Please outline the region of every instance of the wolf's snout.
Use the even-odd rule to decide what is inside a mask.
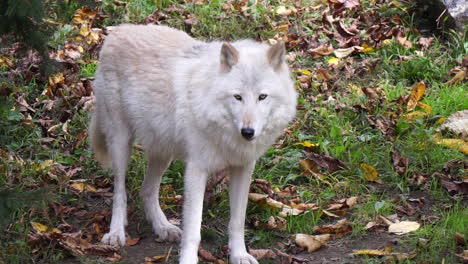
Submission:
[[[242,128],[241,131],[242,136],[246,139],[249,140],[253,139],[254,133],[255,135],[255,130],[252,128]]]

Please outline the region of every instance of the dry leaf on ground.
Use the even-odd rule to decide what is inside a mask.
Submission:
[[[444,122],[441,126],[441,128],[446,128],[455,133],[461,135],[463,139],[468,140],[468,110],[462,110],[454,113],[449,116]]]
[[[382,180],[378,177],[379,175],[376,169],[370,165],[369,165],[365,163],[361,163],[360,166],[363,172],[363,175],[366,180],[377,183],[382,184]]]
[[[318,226],[314,227],[314,231],[316,232],[323,233],[332,234],[330,233],[336,234],[340,237],[341,237],[347,234],[352,231],[352,227],[347,223],[347,219],[343,219],[336,222],[338,223],[322,226],[323,227]]]
[[[341,161],[333,157],[326,154],[319,154],[312,152],[304,152],[305,156],[309,159],[313,161],[318,165],[324,168],[330,172],[333,172],[340,169],[349,169],[348,165],[347,165]]]
[[[420,226],[420,224],[414,221],[402,221],[400,222],[391,224],[388,229],[388,232],[397,234],[398,235],[404,234],[418,230]]]
[[[407,105],[407,110],[413,110],[424,95],[426,87],[425,83],[422,81],[419,82],[413,86],[412,91],[409,98]]]
[[[328,241],[330,238],[330,234],[318,235],[312,236],[314,235],[300,234],[296,234],[295,237],[295,241],[297,245],[303,248],[307,249],[308,252],[313,252],[317,250],[328,243]]]

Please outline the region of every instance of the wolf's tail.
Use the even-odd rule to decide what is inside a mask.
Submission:
[[[91,146],[96,158],[104,168],[111,168],[111,160],[109,154],[105,135],[99,125],[99,122],[97,114],[95,109],[92,115],[90,126],[88,131],[90,138]]]

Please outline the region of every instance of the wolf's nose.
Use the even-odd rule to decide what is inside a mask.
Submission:
[[[253,137],[255,133],[255,130],[251,128],[242,128],[241,131],[242,136],[246,139],[249,140],[251,140]]]

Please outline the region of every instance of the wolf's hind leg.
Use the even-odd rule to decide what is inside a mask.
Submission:
[[[126,242],[125,233],[125,226],[127,223],[127,199],[125,185],[125,175],[128,164],[132,142],[132,138],[127,128],[119,126],[119,129],[115,129],[115,133],[111,135],[107,134],[109,145],[109,149],[112,161],[112,169],[114,176],[114,191],[111,223],[109,232],[103,236],[102,241],[104,243],[116,246],[124,246]]]
[[[171,157],[160,157],[150,153],[149,158],[149,163],[147,172],[141,189],[140,194],[144,201],[145,212],[147,219],[151,222],[154,232],[160,240],[169,241],[176,241],[180,240],[181,234],[180,228],[170,223],[167,219],[160,206],[159,199],[159,193],[161,180],[164,172],[171,162]]]

